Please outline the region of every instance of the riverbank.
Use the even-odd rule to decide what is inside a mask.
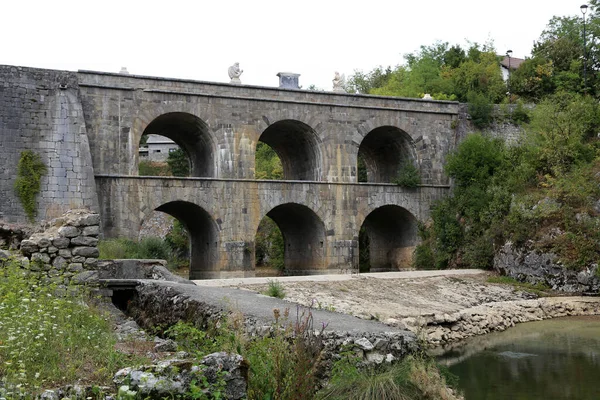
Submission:
[[[408,273],[385,277],[354,275],[343,280],[329,280],[321,278],[312,280],[275,279],[283,286],[286,300],[308,306],[351,315],[364,319],[378,320],[391,327],[410,330],[433,347],[457,342],[473,336],[504,330],[519,323],[573,315],[600,315],[600,297],[560,297],[560,293],[548,292],[551,297],[538,297],[537,293],[510,284],[490,283],[493,273],[473,270],[473,274],[436,275],[432,276],[420,275],[413,277]],[[241,282],[231,282],[231,287],[260,292],[267,290],[268,284],[252,284]]]

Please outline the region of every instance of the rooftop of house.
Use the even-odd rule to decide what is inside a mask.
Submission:
[[[523,59],[515,57],[510,57],[510,61],[508,56],[501,56],[499,57],[503,57],[503,58],[500,63],[502,67],[506,68],[508,69],[510,64],[510,70],[514,70],[518,69],[521,64],[526,60],[524,59]]]

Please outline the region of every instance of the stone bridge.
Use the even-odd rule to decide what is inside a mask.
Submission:
[[[86,188],[86,201],[80,201],[74,192],[65,197],[51,177],[67,173],[60,163],[52,164],[48,186],[42,187],[42,196],[51,191],[54,201],[53,207],[41,205],[41,215],[47,217],[73,202],[101,210],[104,236],[137,236],[140,226],[152,210],[163,211],[181,220],[192,234],[191,277],[196,278],[234,276],[252,276],[254,272],[254,238],[261,219],[267,215],[277,223],[284,236],[286,268],[293,273],[320,273],[356,268],[358,264],[358,232],[363,225],[370,239],[371,266],[376,270],[393,269],[407,265],[416,240],[417,221],[428,219],[430,204],[445,194],[450,186],[442,168],[446,155],[455,145],[461,122],[458,103],[238,85],[82,71],[76,73],[6,67],[0,69],[0,77],[11,82],[5,92],[34,110],[28,114],[20,108],[10,111],[12,125],[27,124],[31,117],[45,120],[40,132],[77,141],[77,155],[83,160],[92,159],[95,188]],[[137,177],[140,139],[146,134],[158,134],[174,140],[190,158],[191,178]],[[255,152],[259,140],[272,147],[282,161],[284,176],[282,181],[255,180]],[[422,185],[415,189],[404,189],[392,183],[401,169],[410,163],[420,171]],[[364,160],[368,182],[358,183],[358,156]],[[45,142],[37,149],[54,148],[52,142]],[[42,152],[42,157],[51,161],[54,152]],[[41,89],[30,82],[47,80]],[[17,151],[20,145],[3,140]],[[51,107],[52,120],[47,114],[44,107]],[[35,103],[24,101],[33,94]]]

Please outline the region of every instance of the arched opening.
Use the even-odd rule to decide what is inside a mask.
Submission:
[[[321,179],[321,155],[318,137],[314,130],[309,126],[302,122],[294,120],[283,120],[271,124],[260,136],[259,141],[267,145],[273,149],[281,161],[283,172],[283,179],[290,180],[308,180],[317,181]]]
[[[191,114],[180,112],[172,112],[157,117],[147,126],[142,135],[141,141],[147,138],[147,147],[148,157],[153,156],[168,158],[168,152],[176,152],[170,141],[174,142],[180,150],[180,154],[176,154],[179,160],[179,168],[172,175],[179,176],[213,177],[215,172],[214,161],[214,143],[207,124],[199,118]],[[140,158],[143,157],[144,148],[140,146]],[[151,148],[149,141],[154,141]],[[180,172],[187,169],[189,173]],[[184,168],[187,162],[188,167]]]
[[[179,240],[182,240],[181,235],[187,232],[189,236],[189,279],[198,279],[213,278],[218,267],[219,235],[218,226],[211,216],[203,209],[195,204],[183,201],[174,201],[162,205],[154,210],[168,214],[177,219],[183,225],[184,231],[179,233]],[[173,229],[181,229],[175,224]]]
[[[391,183],[396,180],[402,168],[408,165],[416,166],[416,154],[411,137],[405,132],[393,126],[384,126],[374,129],[365,136],[359,147],[357,159],[357,182]]]
[[[139,146],[139,157],[138,172],[139,176],[170,176],[185,177],[190,176],[190,159],[183,149],[173,141],[166,137],[154,134],[142,135]]]
[[[312,274],[324,268],[325,241],[325,227],[320,218],[309,207],[293,203],[286,203],[272,209],[263,220],[261,224],[269,218],[279,228],[283,241],[283,264],[281,268],[281,274],[293,275]],[[280,245],[275,242],[275,246]]]
[[[377,208],[368,215],[362,225],[359,235],[359,266],[362,272],[373,272],[388,271],[411,268],[412,255],[417,242],[417,220],[410,212],[400,206],[388,205]]]

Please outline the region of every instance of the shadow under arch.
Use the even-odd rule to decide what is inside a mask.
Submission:
[[[322,158],[321,154],[320,141],[314,129],[302,122],[297,120],[286,119],[275,122],[265,129],[258,140],[264,143],[271,147],[277,154],[281,161],[283,169],[283,175],[285,180],[304,180],[317,181],[321,180]]]
[[[373,272],[388,271],[410,268],[412,261],[412,255],[417,242],[417,220],[409,211],[402,207],[394,205],[386,205],[373,210],[364,220],[359,237],[359,257],[361,270]]]
[[[173,201],[164,204],[156,208],[155,211],[159,211],[169,214],[183,223],[189,233],[190,247],[190,279],[199,279],[214,278],[218,272],[219,248],[219,231],[218,226],[210,214],[201,207],[193,203],[182,201]]]
[[[172,140],[186,153],[190,162],[190,176],[199,177],[214,177],[215,173],[215,147],[214,140],[207,124],[195,115],[184,112],[170,112],[159,116],[152,120],[143,131],[143,135],[148,135],[153,134],[163,136]]]
[[[366,169],[366,182],[383,183],[392,183],[397,177],[400,170],[404,165],[409,164],[417,165],[417,158],[413,140],[408,133],[394,126],[381,126],[370,131],[364,138],[360,144],[357,157],[363,161]],[[361,164],[359,159],[357,165]],[[356,175],[360,177],[360,172]]]
[[[269,211],[266,215],[276,223],[282,234],[284,241],[284,269],[285,273],[293,275],[313,274],[321,272],[325,264],[325,225],[316,213],[308,207],[295,203],[286,203],[275,207]]]

